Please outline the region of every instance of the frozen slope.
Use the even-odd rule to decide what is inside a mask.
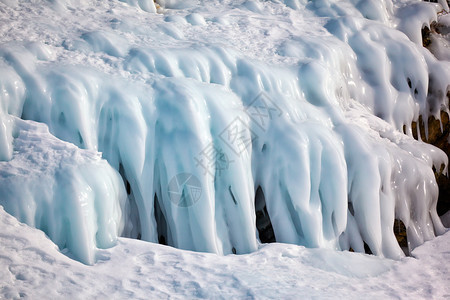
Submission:
[[[340,252],[327,249],[310,249],[300,246],[281,244],[267,244],[252,254],[220,256],[213,254],[184,251],[165,246],[135,240],[120,238],[116,247],[101,251],[100,259],[95,266],[86,266],[59,253],[55,245],[39,231],[20,223],[0,208],[0,225],[3,229],[0,235],[0,297],[8,299],[19,298],[85,299],[89,298],[138,299],[160,298],[187,299],[213,299],[217,298],[250,299],[310,299],[314,298],[377,299],[383,298],[420,299],[447,299],[450,293],[448,266],[445,262],[449,261],[450,233],[445,234],[413,250],[413,256],[396,261],[368,255],[344,251]]]
[[[18,118],[45,123],[56,138],[90,151],[98,151],[123,178],[99,190],[100,207],[122,207],[120,221],[113,212],[106,223],[124,224],[113,228],[121,235],[154,242],[161,241],[178,248],[222,254],[254,252],[259,248],[255,209],[267,211],[276,241],[321,248],[363,251],[365,242],[374,254],[395,258],[403,256],[392,229],[395,218],[406,224],[411,249],[445,231],[435,211],[438,191],[432,167],[446,172],[447,157],[440,150],[412,139],[411,122],[448,109],[447,92],[450,81],[450,63],[439,61],[420,44],[420,28],[436,19],[442,6],[418,1],[192,1],[186,2],[166,1],[156,14],[149,1],[10,1],[0,1],[0,75],[1,95],[0,158],[5,168],[10,168],[16,157],[17,138],[13,134]],[[5,184],[0,192],[2,206],[21,220],[49,232],[55,229],[31,222],[39,216],[23,217],[27,207],[15,204],[22,191],[4,193],[10,186]],[[105,230],[90,207],[85,213],[94,217],[82,224],[90,232]],[[32,191],[37,179],[17,178],[17,184]],[[102,182],[103,174],[90,173],[87,184]],[[78,243],[92,245],[92,236],[79,235]],[[55,195],[54,205],[66,205],[67,197]],[[125,205],[118,196],[124,189],[129,193]],[[84,262],[92,264],[92,258],[79,258]],[[55,188],[68,192],[57,182]],[[77,219],[83,213],[72,211]]]

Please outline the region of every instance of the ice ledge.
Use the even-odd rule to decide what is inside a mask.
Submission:
[[[100,153],[94,151],[82,150],[70,143],[62,141],[50,134],[46,125],[30,121],[26,121],[13,117],[13,153],[10,161],[0,162],[0,205],[4,206],[5,210],[16,217],[21,221],[42,230],[58,245],[60,249],[67,248],[75,258],[86,264],[94,264],[97,248],[107,248],[115,245],[117,237],[123,229],[122,212],[126,197],[124,186],[119,174],[102,159]]]

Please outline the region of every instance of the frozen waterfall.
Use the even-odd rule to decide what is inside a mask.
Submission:
[[[152,1],[40,1],[0,1],[0,105],[0,205],[17,218],[44,231],[61,249],[66,248],[81,262],[94,264],[96,249],[113,246],[117,235],[164,243],[178,248],[222,254],[251,252],[257,250],[260,241],[256,217],[258,210],[270,222],[276,242],[363,252],[365,242],[375,255],[398,258],[404,255],[396,240],[393,230],[394,219],[402,220],[407,229],[409,247],[413,248],[445,231],[436,211],[438,191],[433,168],[446,172],[447,156],[441,150],[412,138],[411,122],[448,110],[450,62],[437,60],[421,43],[421,29],[436,20],[438,13],[449,10],[446,1],[439,4],[410,0],[237,1],[158,1],[158,10]]]

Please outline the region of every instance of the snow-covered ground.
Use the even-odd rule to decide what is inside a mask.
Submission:
[[[399,297],[450,298],[448,265],[449,215],[441,222],[436,212],[438,189],[433,168],[447,172],[448,157],[441,150],[412,138],[412,122],[449,111],[450,64],[447,33],[431,35],[433,54],[422,46],[421,29],[440,17],[442,28],[448,28],[447,2],[431,3],[415,0],[270,0],[157,1],[161,6],[155,7],[152,0],[103,1],[87,0],[0,0],[0,200],[1,210],[0,297],[59,298],[125,297],[142,298],[176,295],[180,297],[363,298]],[[392,230],[395,218],[405,223],[412,257],[405,258]],[[272,234],[278,243],[261,246],[262,236]],[[345,251],[365,252],[366,246],[375,256]],[[10,214],[32,227],[20,225]],[[176,248],[157,245],[158,240]]]
[[[0,225],[2,229],[0,236],[0,298],[57,299],[161,299],[170,297],[176,299],[262,299],[266,298],[283,299],[448,299],[450,295],[450,273],[448,269],[450,258],[450,231],[413,250],[413,256],[396,261],[365,254],[335,251],[327,249],[310,249],[300,246],[276,243],[265,245],[252,254],[219,256],[214,254],[185,251],[166,246],[131,239],[119,238],[117,246],[98,253],[98,263],[93,266],[86,266],[60,253],[57,248],[42,232],[20,223],[0,208]]]

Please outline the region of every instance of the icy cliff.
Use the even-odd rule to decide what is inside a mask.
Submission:
[[[418,1],[377,0],[313,1],[218,1],[159,2],[158,14],[152,1],[19,1],[0,1],[0,87],[0,161],[0,204],[19,219],[43,230],[62,248],[66,247],[85,263],[94,263],[96,248],[112,246],[117,235],[165,243],[179,248],[223,254],[252,252],[258,248],[259,238],[255,212],[260,211],[270,222],[276,241],[315,247],[364,251],[364,242],[374,254],[395,258],[403,255],[393,233],[394,219],[401,219],[407,228],[409,247],[413,248],[445,230],[436,213],[438,190],[432,168],[446,172],[447,157],[441,150],[412,139],[411,124],[421,116],[440,116],[440,110],[448,111],[447,94],[450,82],[450,64],[436,59],[421,43],[421,28],[431,23],[443,9],[449,11],[446,3],[435,4]],[[102,152],[103,161],[94,153]]]

